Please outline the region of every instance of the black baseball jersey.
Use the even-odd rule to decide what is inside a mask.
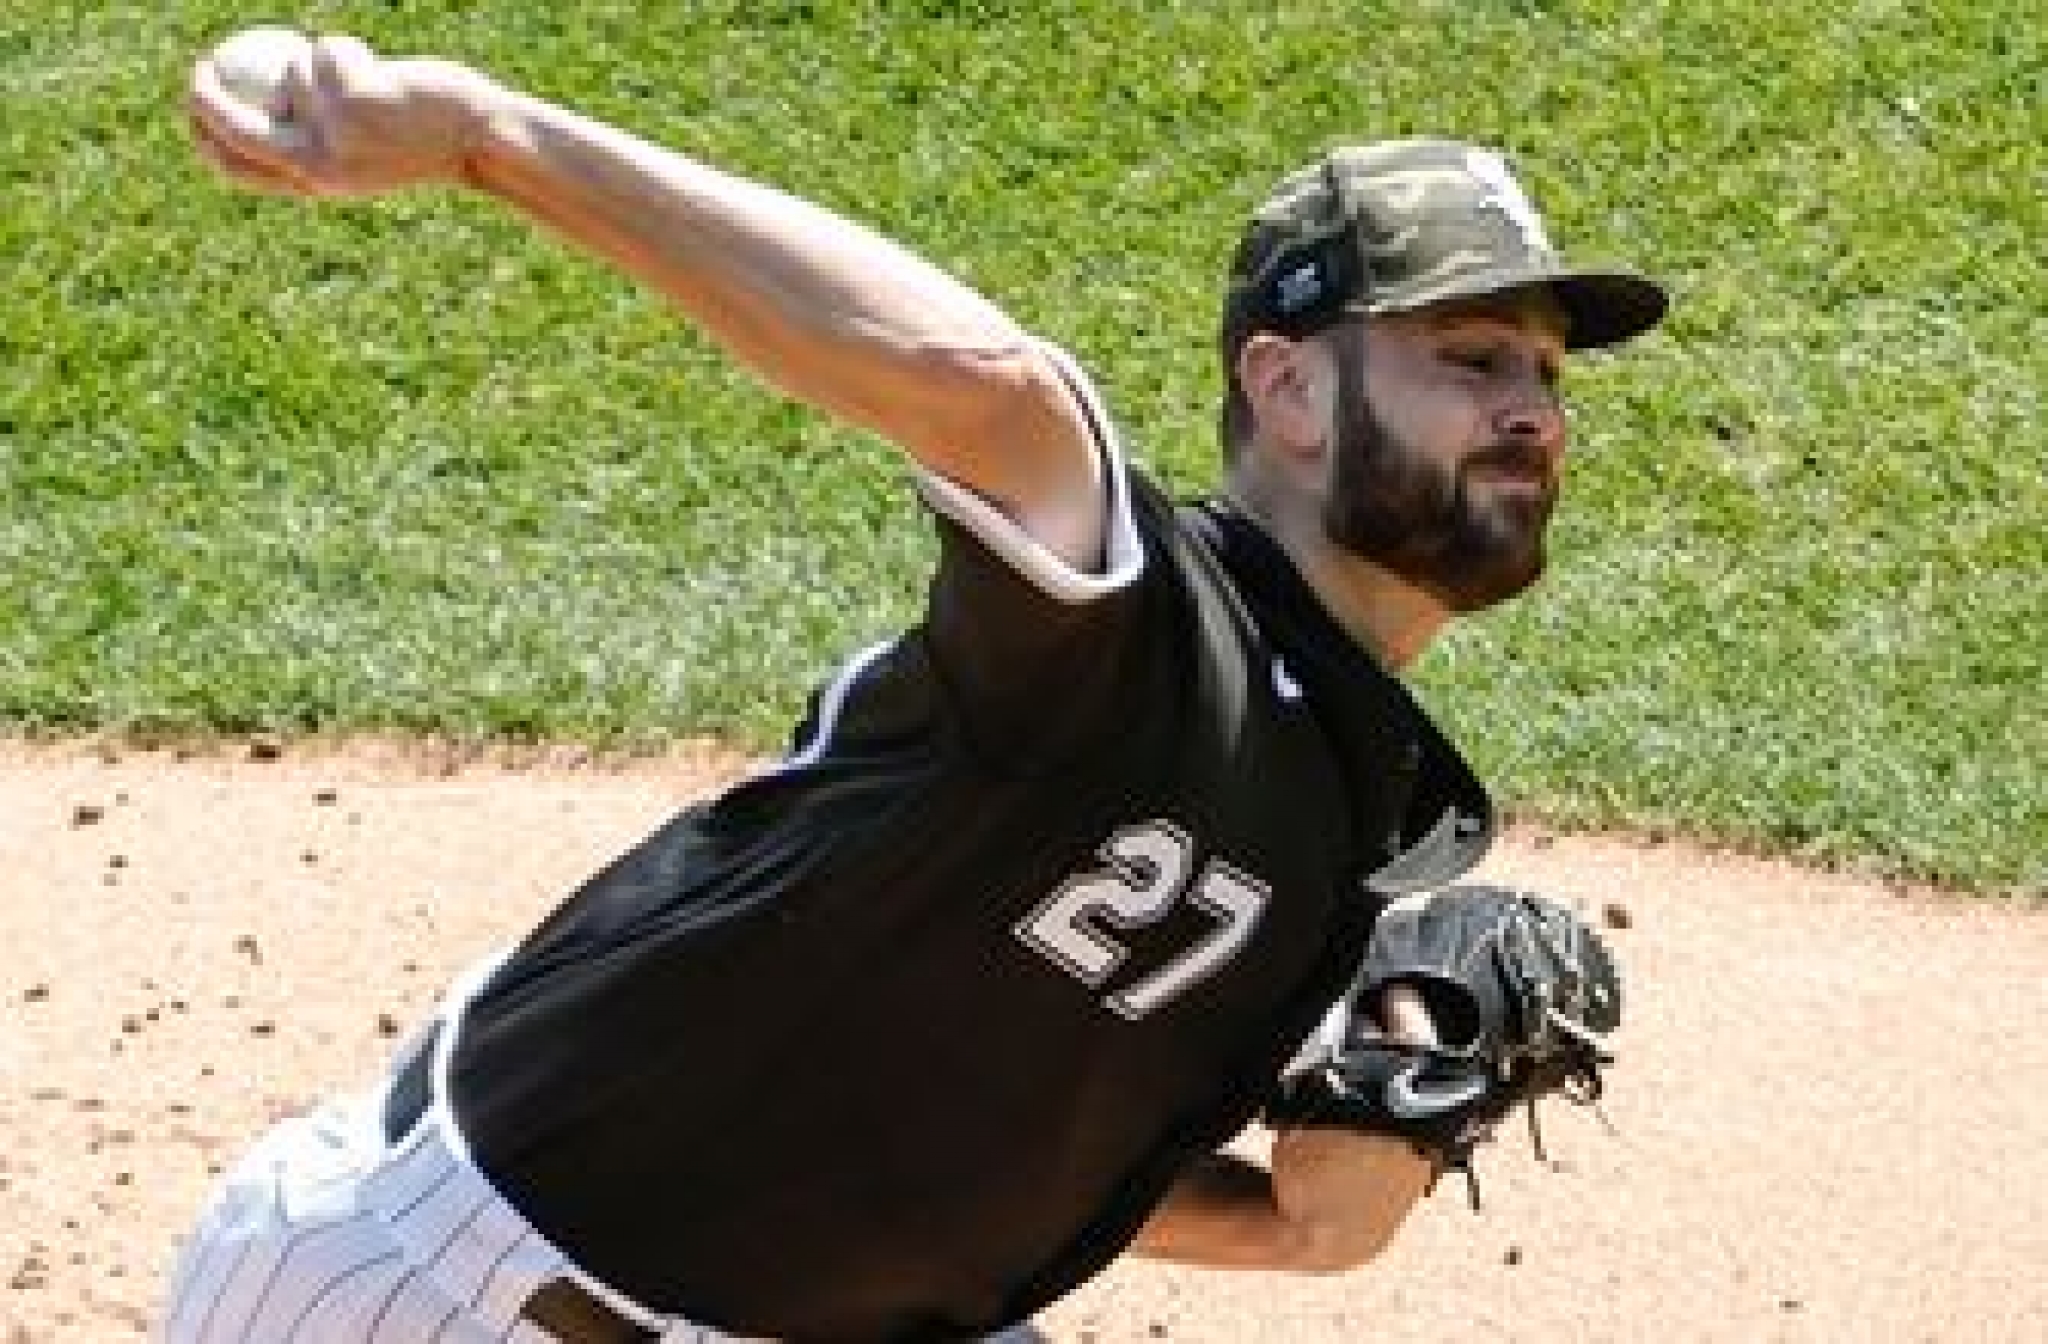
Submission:
[[[475,1159],[509,1199],[586,1270],[651,1307],[740,1333],[804,1340],[963,1339],[1027,1317],[1113,1260],[1187,1162],[1224,1144],[1254,1116],[1278,1071],[1347,982],[1384,891],[1405,881],[1445,881],[1479,856],[1491,825],[1484,791],[1400,685],[1341,633],[1263,532],[1220,505],[1176,509],[1123,462],[1102,428],[1114,484],[1107,561],[1097,575],[1069,571],[966,491],[927,480],[942,543],[925,619],[901,638],[859,657],[818,695],[788,760],[675,817],[581,888],[513,953],[464,1015],[453,1058],[450,1099]]]

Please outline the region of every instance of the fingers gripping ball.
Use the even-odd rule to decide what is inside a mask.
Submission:
[[[1598,1100],[1602,1067],[1612,1061],[1604,1044],[1621,1020],[1620,974],[1600,937],[1566,908],[1533,894],[1495,887],[1465,886],[1396,901],[1378,919],[1357,979],[1341,1007],[1342,1022],[1281,1085],[1267,1114],[1278,1125],[1334,1125],[1403,1137],[1445,1167],[1467,1167],[1471,1150],[1508,1111],[1554,1093],[1582,1103]],[[1428,1006],[1439,1040],[1428,1046],[1388,1039],[1374,1015],[1387,987],[1413,985]]]
[[[311,40],[303,33],[284,27],[261,26],[243,29],[226,38],[209,53],[208,59],[223,89],[240,102],[260,110],[281,126],[292,121],[288,79],[293,65],[305,59],[311,49]]]

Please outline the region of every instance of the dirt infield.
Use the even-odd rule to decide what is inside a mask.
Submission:
[[[1596,1340],[2044,1340],[2048,1326],[2048,912],[1902,892],[1689,848],[1515,832],[1488,869],[1610,914],[1632,997],[1607,1111],[1617,1135],[1568,1107],[1546,1110],[1547,1165],[1514,1129],[1484,1154],[1482,1213],[1447,1185],[1379,1265],[1333,1279],[1204,1274],[1125,1264],[1049,1315],[1047,1332],[1059,1341]],[[146,1336],[170,1257],[213,1171],[276,1113],[367,1078],[452,971],[515,933],[594,863],[739,762],[715,756],[614,769],[554,757],[512,762],[463,761],[409,748],[194,759],[70,749],[0,754],[0,996],[7,1028],[0,1036],[0,1344]]]

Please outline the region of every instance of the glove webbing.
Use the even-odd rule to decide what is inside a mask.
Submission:
[[[1571,1105],[1591,1108],[1605,1129],[1614,1134],[1614,1127],[1599,1104],[1605,1088],[1601,1068],[1614,1062],[1613,1056],[1601,1048],[1595,1038],[1576,1022],[1546,1004],[1544,1011],[1549,1023],[1578,1047],[1571,1052],[1571,1058],[1539,1078],[1531,1070],[1508,1085],[1517,1096],[1526,1096],[1527,1122],[1532,1150],[1540,1163],[1549,1161],[1538,1118],[1538,1100],[1553,1091]],[[1483,1127],[1446,1151],[1429,1188],[1433,1194],[1436,1179],[1446,1170],[1460,1171],[1465,1178],[1470,1206],[1476,1213],[1482,1206],[1479,1183],[1471,1158],[1479,1142],[1491,1137],[1491,1125]]]

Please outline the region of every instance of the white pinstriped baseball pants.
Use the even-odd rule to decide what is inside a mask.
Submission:
[[[494,957],[456,981],[443,1005],[432,1070],[434,1099],[412,1131],[394,1143],[383,1133],[383,1088],[277,1124],[223,1178],[174,1275],[162,1332],[168,1344],[551,1344],[551,1335],[520,1315],[529,1298],[545,1283],[567,1277],[667,1343],[719,1344],[739,1338],[694,1324],[655,1316],[578,1269],[503,1199],[473,1162],[444,1101],[448,1057],[467,999],[498,964]]]
[[[433,1067],[435,1099],[409,1134],[394,1143],[383,1133],[383,1088],[277,1124],[223,1177],[173,1276],[160,1336],[168,1344],[553,1344],[553,1336],[520,1315],[529,1298],[544,1284],[565,1277],[669,1344],[748,1344],[744,1338],[647,1311],[575,1266],[502,1198],[471,1160],[444,1098],[448,1054],[469,994],[495,966],[492,961],[458,982],[444,1007]],[[1023,1344],[1043,1338],[1027,1325],[991,1338],[984,1344]]]
[[[451,1151],[438,1124],[426,1119],[399,1145],[388,1145],[381,1131],[381,1098],[369,1095],[275,1127],[223,1180],[213,1205],[186,1249],[174,1281],[164,1326],[166,1344],[484,1344],[549,1344],[551,1336],[520,1316],[521,1308],[541,1284],[568,1275],[599,1291],[490,1187],[477,1169]],[[664,1340],[708,1344],[731,1337],[683,1322],[649,1321]]]

